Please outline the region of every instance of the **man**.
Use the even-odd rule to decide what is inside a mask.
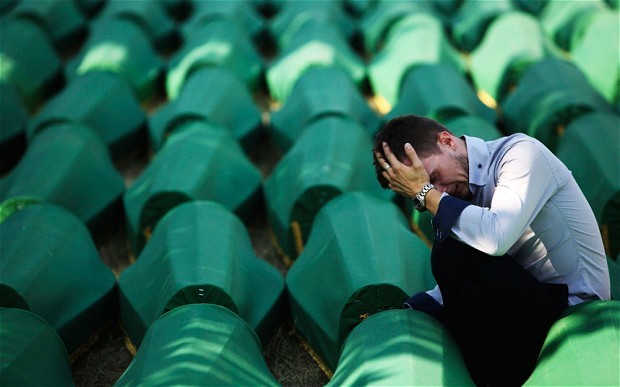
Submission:
[[[417,211],[429,210],[434,216],[432,223],[436,234],[431,256],[433,274],[438,285],[435,289],[415,295],[405,302],[406,306],[429,313],[444,323],[457,341],[474,382],[479,385],[522,385],[531,374],[550,326],[567,306],[590,300],[610,298],[609,275],[601,236],[593,212],[568,169],[540,142],[524,134],[517,134],[488,142],[472,137],[457,137],[441,124],[423,117],[409,115],[393,119],[377,134],[374,146],[374,164],[380,185],[414,200]]]

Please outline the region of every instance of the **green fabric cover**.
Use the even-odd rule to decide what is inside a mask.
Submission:
[[[29,310],[44,318],[58,333],[63,340],[69,352],[76,350],[100,326],[113,316],[116,302],[116,280],[114,274],[101,260],[96,247],[87,229],[81,221],[66,210],[48,203],[30,205],[13,213],[2,221],[0,237],[2,252],[0,259],[1,282],[23,298]],[[21,305],[11,305],[2,293],[2,307],[18,307]]]
[[[537,138],[555,152],[563,128],[580,115],[595,111],[606,112],[611,112],[612,108],[592,87],[576,66],[572,63],[564,60],[552,58],[541,61],[532,65],[522,76],[518,86],[506,99],[503,105],[503,119],[506,130],[510,133],[522,132]]]
[[[258,139],[262,123],[261,111],[255,103],[245,84],[230,70],[225,68],[207,67],[199,69],[188,79],[176,100],[168,102],[152,116],[148,130],[152,147],[156,150],[162,147],[166,138],[175,128],[179,124],[192,119],[204,119],[228,128],[244,149],[248,150],[252,148]]]
[[[87,18],[91,19],[96,16],[107,3],[108,0],[75,0],[75,2],[78,7]]]
[[[476,116],[463,116],[445,121],[444,125],[449,128],[452,133],[459,137],[463,135],[478,137],[486,141],[498,139],[503,136],[498,127],[493,124],[493,123]]]
[[[528,0],[512,0],[517,7],[526,12],[535,16],[538,16],[545,7],[549,0],[538,0],[534,1]]]
[[[578,66],[595,89],[608,101],[616,106],[618,111],[620,106],[620,14],[617,9],[613,11],[604,11],[596,13],[590,18],[584,18],[574,33],[571,48],[571,59]]]
[[[564,385],[585,386],[614,386],[620,384],[620,301],[608,301],[587,302],[570,307],[559,320],[554,323],[548,334],[535,369],[525,385],[539,386],[543,385],[556,386]]]
[[[308,22],[317,23],[323,25],[329,25],[333,32],[344,40],[349,41],[353,34],[355,29],[355,22],[344,10],[341,3],[337,1],[282,1],[281,9],[277,13],[270,21],[268,27],[272,36],[281,50],[287,47],[295,40],[300,41],[296,36],[300,30],[307,28],[304,24]]]
[[[355,191],[370,191],[386,197],[392,197],[392,192],[383,190],[377,182],[371,162],[372,158],[371,153],[372,145],[370,136],[366,130],[350,119],[338,115],[319,119],[306,127],[291,149],[282,157],[271,174],[265,182],[264,187],[268,221],[281,250],[288,259],[295,259],[298,253],[294,230],[290,224],[297,222],[301,229],[301,242],[306,242],[316,212],[327,202],[342,192]]]
[[[266,29],[265,22],[256,9],[255,1],[249,1],[245,0],[239,1],[203,0],[194,3],[194,8],[189,19],[183,22],[183,33],[186,38],[190,38],[205,25],[215,20],[222,20],[235,21],[245,32],[251,39],[257,39],[263,35]]]
[[[374,55],[381,51],[391,28],[400,20],[409,15],[417,13],[433,13],[433,9],[425,3],[421,2],[383,1],[379,1],[374,8],[366,12],[360,20],[358,29],[362,37],[364,51],[369,54]]]
[[[285,153],[298,138],[305,127],[315,120],[330,115],[349,117],[366,129],[370,135],[374,135],[379,127],[380,121],[376,113],[371,109],[359,90],[344,70],[337,67],[317,67],[309,69],[301,75],[294,87],[291,96],[283,107],[271,114],[271,123],[270,134],[276,146]]]
[[[441,323],[425,313],[414,310],[389,310],[371,316],[359,324],[350,334],[343,347],[338,367],[328,386],[378,385],[423,386],[474,386],[456,343],[445,327]]]
[[[25,130],[29,119],[29,115],[16,90],[11,84],[4,82],[0,82],[0,94],[1,98],[0,109],[0,164],[13,165],[18,161],[25,149],[26,144],[25,137]]]
[[[254,214],[259,204],[261,189],[262,177],[260,172],[245,155],[238,144],[225,128],[205,121],[193,121],[174,132],[146,168],[128,189],[124,196],[124,202],[131,245],[136,254],[140,251],[144,242],[144,231],[154,230],[159,219],[173,207],[187,200],[211,200],[216,201],[246,220]]]
[[[492,22],[496,18],[502,14],[514,10],[514,3],[510,0],[495,0],[491,1],[466,1],[457,11],[450,23],[451,29],[451,34],[457,47],[466,52],[471,52],[476,48],[482,39],[488,27]]]
[[[430,249],[412,233],[401,211],[391,202],[369,193],[355,192],[344,194],[326,204],[317,214],[307,245],[290,269],[286,277],[292,316],[299,333],[306,339],[330,369],[334,370],[338,362],[341,346],[351,330],[367,316],[384,310],[402,307],[402,303],[409,295],[432,288],[435,284],[430,267]]]
[[[448,64],[440,63],[436,64],[425,64],[411,68],[404,76],[398,102],[386,116],[386,120],[405,114],[414,114],[431,118],[441,122],[457,117],[467,115],[473,115],[478,116],[490,122],[494,122],[496,118],[495,112],[483,104],[478,98],[475,92],[463,74]]]
[[[134,23],[142,29],[144,33],[148,36],[153,46],[158,50],[166,52],[175,48],[180,43],[180,37],[176,25],[167,12],[162,0],[156,1],[110,1],[96,21],[93,26],[97,27],[99,24],[104,23],[111,19],[123,19]]]
[[[123,156],[137,145],[144,135],[144,127],[146,123],[146,116],[127,83],[116,74],[104,72],[89,72],[75,78],[58,94],[54,96],[30,122],[27,128],[27,136],[30,141],[49,126],[58,123],[75,124],[79,123],[90,127],[96,132],[107,147],[113,159],[117,159]]]
[[[21,0],[7,0],[0,2],[0,16],[4,17],[7,14],[16,6],[18,5]]]
[[[177,308],[165,314],[155,321],[147,333],[140,349],[127,369],[114,386],[155,385],[167,386],[174,385],[197,386],[278,386],[278,382],[270,372],[263,356],[261,344],[251,328],[239,317],[225,308],[210,304],[193,304]]]
[[[55,50],[44,31],[33,21],[22,19],[7,18],[0,20],[0,33],[2,40],[0,47],[0,83],[9,83],[15,87],[27,108],[32,111],[52,93],[63,81],[62,64]],[[28,41],[28,45],[23,44]]]
[[[424,13],[419,13],[408,16],[400,20],[391,28],[386,40],[386,45],[376,57],[375,56],[369,65],[368,74],[370,83],[374,93],[384,98],[393,107],[399,100],[403,78],[411,67],[422,64],[437,63],[444,63],[452,66],[459,70],[464,70],[462,59],[459,53],[451,44],[441,22],[437,17]]]
[[[121,195],[124,191],[124,180],[114,167],[106,149],[98,136],[90,128],[77,124],[52,124],[33,139],[22,158],[12,171],[0,180],[0,201],[17,196],[27,196],[56,204],[71,211],[92,230],[98,230],[113,213],[116,206],[120,204]]]
[[[2,345],[2,350],[0,354],[0,379],[4,386],[42,386],[46,385],[63,386],[74,386],[67,352],[62,342],[54,330],[40,317],[32,313],[20,309],[6,308],[0,308],[0,341]]]
[[[557,155],[571,171],[587,199],[599,224],[604,224],[607,229],[607,235],[603,234],[607,247],[607,254],[612,257],[617,256],[620,251],[620,162],[620,117],[615,114],[593,113],[582,116],[574,121],[566,128],[566,133],[559,144]]]
[[[154,96],[158,91],[158,82],[161,75],[163,66],[162,61],[153,48],[150,38],[140,25],[126,18],[109,18],[95,24],[90,33],[89,38],[77,57],[71,60],[67,67],[67,73],[71,82],[77,76],[92,72],[109,72],[117,74],[124,78],[139,100],[144,101]]]
[[[303,23],[287,45],[282,48],[278,55],[268,67],[266,73],[266,80],[268,89],[273,99],[282,103],[286,103],[297,81],[305,71],[314,66],[334,66],[343,68],[359,88],[367,76],[364,62],[353,50],[349,44],[333,25],[319,20],[309,19]]]
[[[607,9],[603,0],[573,1],[553,0],[549,0],[539,15],[539,20],[545,32],[550,39],[561,48],[570,52],[572,37],[581,20],[591,17],[592,13]],[[605,41],[607,39],[601,39],[599,34],[599,40]],[[613,39],[613,35],[608,37]]]
[[[532,64],[550,56],[559,56],[557,49],[545,35],[539,22],[534,16],[518,11],[505,12],[494,20],[487,29],[483,39],[471,55],[470,71],[476,89],[483,91],[500,104],[513,85],[518,83],[522,73]]]
[[[0,224],[7,218],[14,213],[23,209],[31,205],[41,203],[41,200],[29,197],[14,197],[3,201],[0,205]]]
[[[196,201],[180,205],[172,210],[163,218],[135,263],[122,273],[119,280],[121,314],[124,326],[135,346],[139,345],[146,330],[161,314],[180,306],[191,303],[209,303],[221,305],[240,315],[254,330],[265,344],[277,328],[280,304],[284,290],[284,279],[279,272],[265,261],[257,257],[244,224],[231,212],[215,202]]]
[[[84,16],[74,1],[42,1],[22,0],[6,17],[21,18],[37,23],[42,30],[44,30],[49,39],[59,52],[68,52],[69,49],[75,48],[81,43],[87,32],[87,22]]]
[[[166,89],[169,99],[174,100],[178,98],[183,91],[183,87],[193,73],[203,67],[223,67],[228,69],[239,77],[249,89],[256,90],[263,68],[263,61],[247,34],[239,24],[232,20],[221,20],[215,19],[194,30],[180,50],[170,59],[166,80]],[[201,86],[211,93],[218,89],[217,87],[207,88]]]

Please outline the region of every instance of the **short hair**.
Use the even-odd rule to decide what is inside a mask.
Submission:
[[[386,142],[396,157],[401,161],[407,158],[404,148],[405,143],[410,143],[413,147],[420,158],[424,158],[441,152],[437,142],[439,133],[446,131],[451,133],[449,129],[436,121],[425,117],[410,114],[397,117],[392,119],[381,128],[376,135],[373,150],[373,163],[378,181],[383,188],[388,188],[388,182],[383,176],[384,168],[377,162],[374,152],[377,151],[385,158],[382,143]]]

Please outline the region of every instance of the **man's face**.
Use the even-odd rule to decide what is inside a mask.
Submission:
[[[446,192],[451,195],[466,200],[470,200],[472,195],[469,189],[469,171],[467,155],[459,154],[452,149],[446,147],[440,146],[441,152],[421,159],[422,162],[429,176],[431,182],[439,192]]]

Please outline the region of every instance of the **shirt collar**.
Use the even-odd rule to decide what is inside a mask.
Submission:
[[[485,141],[479,138],[467,136],[463,136],[466,142],[469,167],[469,183],[478,186],[484,186],[486,183],[486,178],[491,156],[490,151]]]

